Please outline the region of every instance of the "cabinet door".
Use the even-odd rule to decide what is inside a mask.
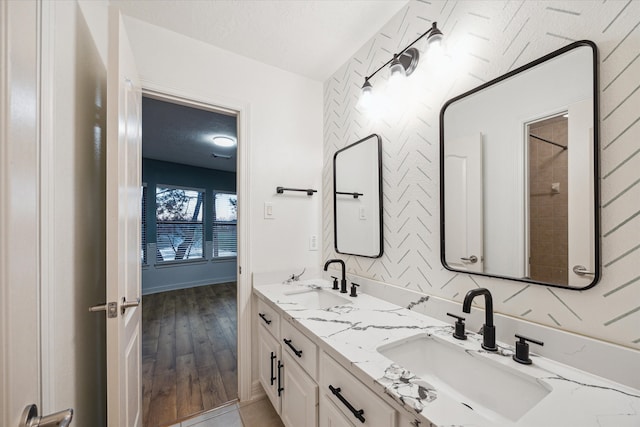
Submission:
[[[328,399],[326,395],[322,394],[319,407],[319,427],[355,427],[334,404],[331,400]]]
[[[288,353],[283,352],[282,357],[284,367],[282,372],[284,388],[282,392],[282,410],[281,417],[286,427],[317,427],[317,421],[318,386],[299,366]]]
[[[267,395],[271,401],[277,413],[280,413],[280,399],[278,395],[278,364],[280,361],[280,347],[278,343],[272,335],[260,325],[258,328],[258,353],[259,379]]]

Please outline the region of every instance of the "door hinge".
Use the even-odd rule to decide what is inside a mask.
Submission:
[[[239,274],[242,274],[242,268],[243,267],[239,266]]]

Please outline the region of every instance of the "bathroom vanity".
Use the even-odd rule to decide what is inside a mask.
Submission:
[[[514,362],[514,345],[498,342],[498,352],[489,352],[481,348],[482,336],[472,332],[466,332],[468,340],[453,339],[453,325],[363,293],[354,298],[331,289],[330,282],[319,279],[282,284],[255,286],[259,368],[260,382],[287,427],[318,426],[503,426],[608,426],[615,427],[640,425],[640,391],[537,355],[532,347],[532,365],[524,365]]]

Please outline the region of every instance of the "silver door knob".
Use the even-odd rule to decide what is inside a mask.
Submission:
[[[140,298],[135,299],[137,300],[131,301],[127,301],[125,297],[122,297],[122,302],[120,306],[121,310],[121,314],[124,314],[127,308],[135,307],[139,306],[141,301]]]
[[[20,420],[19,427],[66,427],[70,425],[73,417],[73,409],[68,409],[44,416],[38,416],[38,410],[36,404],[31,404],[26,407]]]
[[[581,265],[575,265],[573,268],[573,272],[578,275],[581,276],[589,275],[593,275],[596,273],[589,271],[588,271],[586,267]]]
[[[472,263],[476,263],[478,260],[477,256],[473,255],[469,256],[471,257],[461,257],[461,260],[467,262]]]

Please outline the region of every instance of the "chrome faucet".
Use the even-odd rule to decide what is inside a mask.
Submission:
[[[324,271],[327,271],[329,265],[333,263],[340,263],[342,272],[341,280],[340,284],[341,284],[340,292],[343,293],[347,293],[346,269],[346,267],[344,261],[339,259],[329,259],[324,265]]]
[[[484,295],[485,299],[485,323],[483,326],[483,339],[482,348],[489,351],[497,351],[498,349],[495,342],[495,327],[493,323],[493,309],[492,296],[489,290],[485,288],[477,288],[469,291],[464,298],[463,307],[463,312],[470,313],[472,300],[477,296]]]

